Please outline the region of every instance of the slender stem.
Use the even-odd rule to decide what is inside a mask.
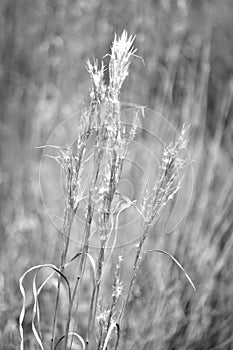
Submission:
[[[102,278],[102,270],[104,262],[105,254],[105,248],[106,240],[104,240],[100,249],[98,260],[98,266],[96,280],[96,284],[92,294],[91,304],[90,308],[88,324],[87,339],[86,337],[87,343],[87,350],[91,344],[90,341],[90,335],[94,333],[94,326],[97,309],[97,303],[99,295],[101,278]]]
[[[105,338],[103,339],[100,338],[100,342],[99,349],[103,349],[102,348],[103,345],[109,330],[110,326],[111,326],[111,322],[113,315],[117,302],[118,298],[115,293],[114,289],[117,288],[117,276],[115,273],[115,277],[113,287],[113,297],[110,310],[109,313],[107,325],[105,334]]]
[[[68,206],[65,211],[64,220],[64,230],[63,228],[64,234],[65,242],[61,256],[61,264],[59,269],[61,273],[62,272],[64,271],[64,267],[66,262],[68,250],[69,246],[71,229],[75,213],[72,207]],[[58,279],[57,292],[55,304],[55,309],[54,313],[52,329],[51,346],[51,350],[55,349],[54,348],[54,343],[55,333],[57,321],[57,316],[59,300],[60,296],[61,280],[61,275],[59,275]]]
[[[126,299],[120,312],[119,319],[119,324],[121,324],[124,313],[129,301],[129,299],[131,295],[132,289],[135,282],[136,277],[139,266],[140,266],[142,254],[142,249],[143,247],[150,228],[150,225],[146,223],[143,234],[140,239],[138,248],[136,254],[133,269],[133,274],[131,279],[130,282]]]
[[[86,224],[85,228],[83,241],[82,246],[82,250],[81,260],[79,265],[77,278],[75,284],[72,295],[71,302],[71,310],[74,304],[75,296],[77,296],[77,300],[75,310],[75,312],[76,316],[78,311],[79,305],[79,295],[77,295],[77,290],[80,286],[85,269],[86,263],[86,259],[89,248],[89,241],[91,233],[91,226],[93,215],[94,207],[92,204],[92,195],[90,190],[88,209],[87,214]],[[73,327],[73,333],[76,331],[77,323],[77,316]],[[68,319],[66,328],[69,330],[70,323],[70,319]],[[72,336],[70,346],[71,348],[73,341],[73,334]]]

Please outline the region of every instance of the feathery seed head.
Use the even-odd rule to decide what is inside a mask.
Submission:
[[[128,75],[130,60],[131,56],[135,54],[136,50],[133,46],[135,36],[130,35],[129,38],[125,29],[120,38],[115,34],[114,40],[111,49],[110,59],[109,66],[109,77],[110,81],[109,88],[109,96],[113,101],[117,101],[119,96],[120,90],[125,79]]]
[[[181,185],[183,178],[180,178],[179,171],[186,166],[187,160],[182,158],[181,152],[187,146],[188,138],[188,131],[189,127],[183,125],[183,127],[177,138],[175,142],[164,146],[160,166],[159,177],[157,181],[154,185],[152,189],[152,193],[147,197],[143,204],[144,214],[148,221],[150,222],[159,215],[162,209],[169,201],[173,199],[175,195],[178,191]]]
[[[102,61],[99,69],[99,67],[98,60],[94,59],[94,61],[92,65],[89,59],[88,59],[86,64],[87,70],[89,74],[91,79],[92,85],[90,93],[91,100],[92,100],[99,103],[105,100],[106,92],[106,86],[104,82],[104,73],[105,69],[104,64]]]

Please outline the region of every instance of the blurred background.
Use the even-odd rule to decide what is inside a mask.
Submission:
[[[39,167],[42,151],[34,148],[45,144],[56,127],[79,109],[89,98],[89,79],[86,69],[86,58],[95,56],[99,61],[108,52],[115,33],[121,34],[124,29],[136,36],[135,45],[145,64],[138,57],[133,60],[128,78],[123,88],[122,100],[150,107],[163,115],[178,129],[185,123],[192,125],[189,152],[193,160],[194,188],[189,213],[176,230],[169,234],[156,234],[153,239],[155,248],[168,250],[181,262],[195,283],[198,292],[193,292],[184,277],[166,256],[154,255],[147,257],[143,263],[129,307],[120,349],[170,350],[233,349],[233,214],[233,99],[233,0],[121,0],[66,0],[1,0],[0,6],[0,248],[0,348],[6,350],[19,349],[18,321],[21,305],[21,298],[18,281],[21,274],[33,265],[48,262],[59,263],[60,236],[45,211],[40,191],[39,176]],[[56,174],[50,172],[47,181],[47,196],[56,196],[51,190]]]

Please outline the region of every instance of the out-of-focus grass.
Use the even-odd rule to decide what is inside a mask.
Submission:
[[[88,94],[88,80],[85,71],[85,59],[94,53],[97,57],[106,52],[115,31],[121,32],[124,28],[137,35],[135,45],[145,62],[145,67],[140,59],[134,61],[131,75],[124,89],[124,95],[127,100],[159,110],[177,127],[186,122],[191,124],[190,152],[193,162],[195,184],[189,214],[176,230],[170,234],[163,233],[163,221],[156,229],[150,243],[153,247],[169,251],[182,263],[195,282],[197,292],[193,293],[182,275],[164,255],[152,254],[145,259],[130,301],[121,348],[146,349],[230,349],[233,343],[231,327],[232,321],[232,229],[233,225],[231,211],[233,202],[232,183],[232,32],[232,2],[226,0],[222,2],[194,1],[128,1],[123,2],[75,1],[64,6],[63,1],[51,1],[33,2],[22,1],[2,1],[0,7],[1,22],[0,97],[1,104],[0,155],[1,166],[0,179],[0,260],[1,264],[0,275],[1,297],[0,344],[2,349],[17,349],[19,343],[17,325],[21,303],[18,287],[18,280],[23,271],[35,264],[51,261],[58,263],[57,251],[61,248],[60,236],[47,217],[41,201],[38,179],[38,169],[41,153],[33,147],[42,145],[58,123],[77,109]],[[53,285],[45,294],[46,306],[53,301]],[[53,173],[49,180],[53,183]],[[52,186],[48,183],[48,193]]]

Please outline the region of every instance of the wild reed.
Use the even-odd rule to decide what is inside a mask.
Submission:
[[[51,264],[35,266],[24,273],[20,280],[20,287],[24,300],[22,311],[20,317],[21,350],[24,350],[24,338],[23,321],[25,313],[25,303],[26,297],[23,282],[27,274],[34,270],[33,287],[34,304],[32,322],[32,331],[40,348],[45,349],[42,333],[40,327],[40,317],[39,296],[42,290],[51,278],[57,274],[57,289],[51,335],[50,349],[54,350],[62,345],[64,349],[71,349],[74,345],[74,340],[78,341],[83,349],[88,350],[96,349],[102,350],[119,348],[121,327],[124,319],[126,310],[140,264],[144,256],[147,252],[144,247],[151,228],[168,202],[172,200],[180,187],[179,170],[185,166],[185,162],[181,156],[182,150],[186,148],[188,137],[187,128],[183,128],[173,144],[165,145],[162,155],[158,179],[150,192],[145,192],[142,208],[118,191],[118,186],[121,176],[124,162],[126,158],[137,131],[137,123],[142,107],[138,106],[134,107],[134,117],[131,125],[126,125],[122,120],[122,110],[120,95],[122,86],[129,73],[130,60],[135,56],[136,50],[133,46],[134,37],[129,36],[125,30],[119,38],[116,34],[109,55],[109,84],[105,83],[104,76],[106,68],[103,62],[99,64],[97,60],[92,63],[87,60],[87,69],[91,79],[90,106],[83,110],[77,137],[75,149],[68,149],[57,147],[58,153],[57,159],[62,167],[66,176],[65,209],[63,228],[64,245],[59,268]],[[113,278],[111,301],[108,305],[101,293],[104,269],[110,260],[106,252],[113,232],[117,232],[120,213],[132,205],[142,217],[142,233],[139,239],[130,281],[128,289],[123,297],[123,284],[121,280],[121,272],[123,268],[123,260],[127,259],[122,252],[118,255]],[[93,149],[93,170],[88,184],[87,203],[85,218],[85,225],[80,250],[69,260],[70,237],[73,221],[84,195],[82,176],[85,165],[86,150],[91,134],[95,139]],[[80,304],[82,297],[82,284],[87,268],[87,258],[91,265],[93,276],[91,297],[88,312],[88,319],[86,333],[84,337],[79,334],[78,325]],[[64,319],[64,334],[57,334],[58,305],[62,302],[60,292],[62,282],[67,286],[69,303],[67,315]],[[91,249],[91,237],[95,220],[99,241],[98,253],[96,259]],[[38,288],[37,283],[37,275],[41,268],[51,269],[52,273],[48,277]],[[75,268],[75,281],[69,279],[65,269],[72,264]],[[172,255],[164,251],[156,250],[170,256],[175,263],[184,271],[182,267]],[[112,246],[112,252],[117,239],[116,234]],[[185,273],[189,281],[193,285],[188,275]]]

